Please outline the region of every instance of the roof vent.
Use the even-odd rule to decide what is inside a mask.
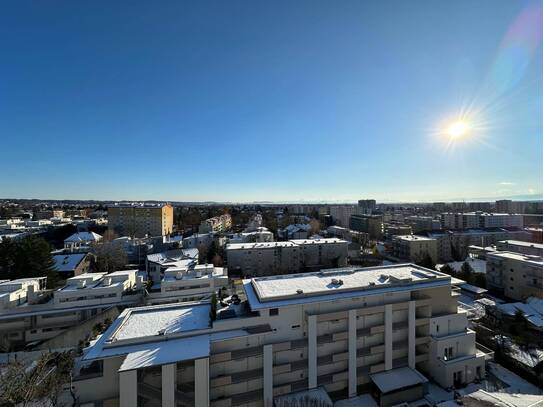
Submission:
[[[297,289],[296,292],[298,294],[303,294],[303,290],[301,289]]]

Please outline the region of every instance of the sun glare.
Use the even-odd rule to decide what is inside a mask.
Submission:
[[[465,136],[469,133],[470,127],[468,123],[464,121],[457,121],[452,123],[447,127],[445,132],[450,138],[455,139],[461,138]]]

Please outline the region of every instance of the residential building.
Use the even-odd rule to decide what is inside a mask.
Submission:
[[[442,224],[444,229],[461,229],[512,228],[523,228],[524,224],[523,216],[520,214],[498,213],[474,212],[470,212],[468,213],[442,213],[441,218]]]
[[[66,279],[90,272],[92,257],[89,253],[65,253],[63,254],[59,254],[53,255],[54,267],[58,272],[60,279]]]
[[[399,259],[417,262],[423,259],[427,254],[432,259],[433,263],[438,263],[437,240],[435,239],[423,236],[413,235],[404,235],[402,236],[394,236],[392,239],[393,255]]]
[[[534,243],[530,242],[515,240],[504,240],[496,243],[496,248],[501,251],[510,251],[514,252],[528,255],[543,256],[543,244]]]
[[[337,226],[329,226],[326,231],[328,236],[332,237],[336,237],[350,242],[363,243],[367,242],[369,240],[369,236],[367,233],[355,231],[350,229]]]
[[[89,273],[78,275],[68,279],[65,286],[54,292],[54,304],[71,303],[81,305],[84,303],[92,303],[96,301],[109,303],[116,302],[121,302],[124,294],[136,289],[137,281],[137,270],[126,270],[109,273]]]
[[[13,280],[0,280],[0,311],[9,309],[26,304],[37,298],[37,294],[44,290],[46,285],[46,277],[37,277],[35,278],[24,278]]]
[[[285,241],[279,242],[228,244],[226,248],[227,261],[229,273],[239,273],[245,276],[270,275],[292,273],[313,269],[343,266],[347,264],[348,248],[349,243],[344,240],[333,238],[327,239],[306,239]]]
[[[228,236],[228,243],[240,243],[263,242],[274,242],[274,237],[273,233],[264,227],[258,227],[256,228],[251,228],[250,231],[245,231],[240,233],[236,233]]]
[[[532,242],[539,243],[543,243],[543,227],[528,227],[524,229],[530,234],[530,239],[528,239]]]
[[[205,233],[216,232],[218,233],[225,232],[231,229],[232,225],[232,219],[230,214],[225,214],[207,219],[202,222],[199,227],[198,233],[203,234]]]
[[[384,229],[384,237],[387,239],[392,239],[393,236],[407,235],[411,235],[412,233],[412,227],[409,225],[404,224],[400,223],[384,223],[383,227]]]
[[[469,246],[475,245],[484,247],[494,245],[503,240],[523,240],[527,239],[527,233],[521,229],[514,229],[496,228],[494,229],[484,229],[486,230],[477,229],[458,231],[454,231],[449,234],[452,250],[453,257],[460,260],[464,259],[468,256],[469,250]]]
[[[160,282],[163,276],[165,271],[170,269],[181,270],[192,268],[198,264],[199,256],[199,251],[195,248],[190,249],[175,249],[153,254],[147,255],[146,266],[146,270],[150,279],[154,282]]]
[[[367,233],[371,239],[381,239],[384,233],[383,224],[383,219],[381,215],[353,215],[350,219],[350,229],[361,232]]]
[[[196,248],[206,250],[208,250],[215,244],[220,247],[224,246],[228,239],[225,237],[212,232],[208,233],[202,234],[196,234],[186,237],[182,239],[182,247],[187,249],[190,248]]]
[[[65,286],[57,290],[45,290],[45,277],[11,281],[0,284],[0,291],[0,302],[6,297],[2,293],[10,293],[25,290],[26,294],[19,296],[19,300],[15,301],[13,296],[19,294],[11,294],[10,306],[0,310],[0,347],[8,350],[19,349],[29,345],[35,345],[59,336],[69,329],[74,327],[100,315],[113,307],[123,307],[143,304],[143,291],[142,281],[136,278],[137,269],[106,274],[102,273],[92,273],[82,274],[68,279]],[[26,281],[39,281],[37,282],[26,283]],[[77,340],[72,345],[77,347]],[[84,335],[89,335],[87,330]]]
[[[512,252],[501,251],[497,251],[492,253],[487,253],[486,258],[487,263],[486,276],[488,289],[499,293],[515,300],[523,300],[531,296],[543,298],[543,257]]]
[[[405,223],[411,226],[414,234],[424,231],[433,231],[441,229],[441,219],[436,219],[431,216],[426,216],[414,215],[405,217]]]
[[[90,250],[91,246],[96,243],[102,241],[102,236],[94,232],[77,232],[64,240],[64,249],[71,252],[78,251],[86,251]]]
[[[377,396],[383,406],[422,398],[427,377],[444,387],[462,386],[485,375],[485,354],[476,349],[475,333],[469,329],[466,313],[458,311],[457,294],[451,289],[451,276],[409,264],[361,269],[348,268],[308,273],[248,279],[243,281],[244,301],[236,300],[212,313],[209,304],[202,303],[153,306],[126,309],[84,355],[81,375],[75,377],[73,384],[79,402],[86,405],[117,405],[124,407],[143,405],[152,400],[168,407],[180,404],[199,407],[248,406],[272,407],[277,398],[292,393],[319,388],[327,392],[342,392],[352,398],[374,385],[380,390]],[[93,376],[85,376],[86,366],[95,368]],[[406,379],[410,380],[411,388],[404,387]]]
[[[364,200],[358,200],[358,214],[363,215],[371,215],[375,212],[376,208],[376,201],[372,199],[366,199]]]
[[[358,207],[355,205],[331,205],[329,208],[329,213],[336,225],[339,226],[349,228],[350,217],[353,215],[358,214]]]
[[[503,200],[496,200],[496,212],[501,213],[511,214],[516,213],[525,213],[526,207],[526,202],[519,201]]]
[[[472,246],[486,247],[497,244],[497,242],[505,240],[527,240],[529,237],[529,233],[521,229],[507,228],[496,228],[492,229],[486,229],[450,230],[427,233],[427,236],[437,240],[438,262],[448,262],[452,260],[464,260],[469,254],[469,247]]]
[[[44,219],[59,218],[64,218],[65,214],[64,210],[56,209],[53,209],[49,210],[41,210],[37,212],[36,211],[35,218],[38,220]]]
[[[146,298],[146,303],[151,304],[198,301],[209,300],[214,293],[223,288],[229,287],[227,268],[215,267],[211,264],[201,264],[186,268],[170,268],[165,270],[160,280],[152,286]]]
[[[114,205],[108,207],[108,229],[122,236],[138,237],[155,236],[161,236],[171,234],[173,229],[173,207],[168,204],[159,204],[155,205],[149,204],[143,204],[141,205]]]
[[[277,232],[279,238],[288,240],[289,239],[304,239],[308,238],[311,232],[311,228],[312,228],[310,224],[291,224],[283,229],[279,229]]]

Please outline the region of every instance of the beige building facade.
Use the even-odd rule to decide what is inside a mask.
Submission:
[[[329,392],[343,391],[351,397],[364,393],[379,373],[396,372],[400,369],[432,378],[443,387],[460,386],[484,375],[486,355],[476,349],[474,333],[468,329],[466,315],[458,311],[456,294],[451,287],[451,277],[445,274],[408,264],[364,269],[349,268],[282,276],[255,278],[242,281],[246,302],[219,310],[215,321],[209,318],[210,305],[201,303],[135,308],[124,312],[84,356],[84,362],[97,368],[93,377],[77,376],[74,385],[80,402],[88,406],[113,406],[130,407],[154,402],[169,407],[178,404],[202,407],[259,406],[272,407],[276,397],[294,392],[320,387]]]
[[[140,237],[153,236],[161,236],[171,234],[173,229],[173,207],[168,204],[163,205],[116,205],[108,207],[108,229],[122,236]]]

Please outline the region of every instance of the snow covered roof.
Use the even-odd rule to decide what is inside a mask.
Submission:
[[[479,287],[466,283],[459,285],[462,290],[475,294],[479,295],[488,292],[486,289]]]
[[[128,354],[120,367],[119,371],[124,371],[138,369],[146,367],[175,363],[187,360],[191,360],[210,356],[210,346],[209,339],[206,334],[203,338],[199,336],[147,343],[139,345],[137,350]]]
[[[408,367],[403,367],[369,375],[370,378],[382,393],[387,393],[404,388],[428,382],[428,379],[416,370]]]
[[[141,338],[146,337],[156,337],[176,333],[208,328],[210,325],[209,317],[210,309],[210,304],[202,304],[185,306],[177,305],[166,306],[162,305],[136,308],[129,310],[122,323],[113,335],[111,340],[116,341]]]
[[[503,304],[498,304],[497,307],[500,312],[509,316],[513,316],[519,311],[521,311],[526,320],[536,327],[536,328],[543,329],[543,300],[535,297],[529,297],[526,301],[526,303],[519,302]]]
[[[188,249],[178,249],[170,250],[158,253],[152,254],[147,255],[147,260],[151,262],[160,264],[165,265],[178,262],[182,260],[193,260],[198,258],[199,253],[197,248],[192,248]]]
[[[100,241],[102,238],[102,236],[94,232],[78,232],[65,239],[64,242],[91,242]]]
[[[504,244],[516,246],[527,247],[537,248],[538,249],[543,250],[543,243],[536,243],[523,241],[517,240],[505,240],[498,243],[503,244]]]
[[[287,305],[355,297],[361,295],[370,295],[384,292],[410,290],[420,286],[428,287],[450,285],[451,277],[442,273],[411,264],[400,264],[396,265],[361,268],[350,267],[324,270],[319,272],[272,276],[249,279],[243,281],[244,287],[250,306],[254,310]]]
[[[78,253],[74,254],[63,254],[52,256],[55,263],[55,269],[59,272],[70,272],[75,270],[75,269],[80,263],[87,255],[86,253]]]
[[[488,254],[488,258],[505,258],[524,262],[534,266],[543,266],[543,256],[528,255],[514,252],[506,251],[499,251],[497,252],[493,252]]]

